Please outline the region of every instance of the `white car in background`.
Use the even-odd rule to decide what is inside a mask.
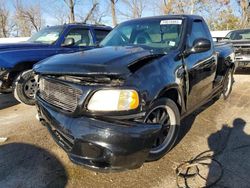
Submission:
[[[211,31],[211,33],[212,37],[215,42],[218,42],[224,39],[229,32],[231,32],[231,30],[224,30],[220,31]]]
[[[0,38],[0,43],[11,43],[22,42],[26,41],[31,37],[13,37],[11,38]]]

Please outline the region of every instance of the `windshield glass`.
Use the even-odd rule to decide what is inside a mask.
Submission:
[[[56,42],[59,37],[61,32],[62,32],[63,28],[62,26],[58,26],[56,27],[48,27],[41,30],[32,36],[28,41],[28,42],[41,43],[48,44],[52,44]]]
[[[227,38],[231,40],[250,40],[250,30],[240,30],[236,31],[233,31],[229,33],[226,37]]]
[[[160,51],[166,53],[171,50],[177,49],[179,45],[181,37],[183,21],[179,19],[155,19],[151,20],[144,20],[128,22],[123,23],[116,27],[100,44],[102,46],[140,46],[151,50],[155,50]]]

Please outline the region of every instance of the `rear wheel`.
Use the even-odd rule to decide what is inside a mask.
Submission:
[[[156,160],[160,158],[166,154],[173,146],[178,136],[180,121],[180,115],[179,110],[176,104],[172,100],[168,99],[159,99],[154,103],[150,109],[151,109],[147,114],[145,120],[146,123],[153,123],[160,124],[162,127],[160,132],[158,136],[153,144],[152,148],[149,153],[148,159],[146,160],[151,161]]]
[[[22,103],[29,105],[34,105],[35,103],[35,93],[37,88],[37,84],[32,70],[21,72],[15,81],[14,84],[14,95],[17,100]]]

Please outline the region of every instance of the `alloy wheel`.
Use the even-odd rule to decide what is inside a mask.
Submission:
[[[176,126],[176,120],[174,112],[170,107],[162,105],[163,106],[158,106],[150,111],[146,117],[145,120],[146,123],[155,124],[160,124],[162,127],[158,136],[156,139],[150,152],[152,153],[156,153],[160,152],[166,148],[170,143],[173,138],[175,132]]]

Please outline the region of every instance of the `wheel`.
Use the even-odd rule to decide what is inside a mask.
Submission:
[[[228,73],[226,75],[223,86],[223,94],[222,92],[224,100],[226,100],[229,96],[231,94],[233,82],[233,69],[229,69]]]
[[[28,70],[21,73],[19,75],[16,79],[14,83],[14,97],[20,102],[29,105],[34,105],[35,103],[35,93],[37,88],[37,84],[32,70]]]
[[[178,108],[175,102],[170,99],[162,98],[154,102],[149,111],[146,115],[145,119],[145,123],[158,123],[162,126],[161,130],[152,147],[150,151],[148,156],[147,161],[151,161],[160,159],[163,156],[173,147],[178,136],[179,129],[180,123],[180,113]]]

